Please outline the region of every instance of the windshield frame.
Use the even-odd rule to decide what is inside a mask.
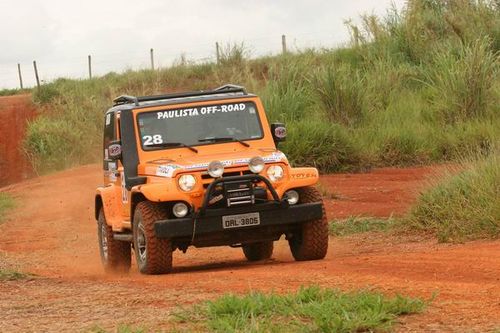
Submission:
[[[139,140],[141,149],[142,151],[147,152],[166,150],[177,149],[189,149],[183,146],[163,147],[150,147],[144,146],[140,129],[139,116],[143,114],[161,112],[179,109],[179,105],[172,105],[172,107],[157,109],[149,111],[145,111],[136,113],[136,117],[137,139]],[[256,110],[257,119],[261,135],[257,138],[241,139],[240,140],[245,142],[250,141],[262,140],[265,136],[265,132],[262,124],[260,110],[254,100],[246,100],[242,101],[238,101],[241,103],[252,103]],[[218,144],[225,144],[232,143],[241,144],[235,140],[221,141],[214,140],[214,141],[200,142],[188,146],[192,147],[205,146],[209,145]],[[239,102],[225,101],[221,103],[217,103],[217,101],[213,101],[213,103],[204,104],[188,103],[194,107],[202,107],[220,105],[227,105],[237,103]]]

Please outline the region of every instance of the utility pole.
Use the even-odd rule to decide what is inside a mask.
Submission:
[[[18,72],[20,84],[20,88],[22,91],[23,87],[23,83],[21,71],[20,63],[17,64],[18,70]]]
[[[37,84],[37,88],[40,89],[40,83],[38,71],[36,61],[33,61],[34,70],[35,72],[35,76]]]
[[[92,79],[92,66],[91,55],[88,55],[88,65],[89,79]]]
[[[154,71],[155,68],[154,63],[154,51],[152,47],[150,50],[151,69]]]
[[[284,35],[282,35],[282,53],[283,55],[287,53],[286,38],[286,36]]]
[[[217,64],[220,64],[220,49],[219,44],[220,43],[216,42],[216,58]]]

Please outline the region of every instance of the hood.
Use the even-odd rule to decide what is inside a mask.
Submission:
[[[250,148],[242,151],[224,152],[213,154],[198,154],[176,158],[162,158],[146,162],[145,164],[139,166],[139,173],[144,175],[157,176],[171,178],[175,177],[179,173],[190,171],[202,171],[207,169],[210,162],[215,161],[220,161],[227,168],[247,165],[250,159],[257,156],[262,157],[266,163],[273,163],[280,162],[288,164],[285,154],[274,148]]]

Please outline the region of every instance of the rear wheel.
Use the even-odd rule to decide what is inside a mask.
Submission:
[[[167,219],[168,215],[164,212],[158,204],[153,203],[146,201],[138,203],[134,212],[133,229],[133,237],[135,253],[137,265],[141,273],[148,274],[161,274],[168,273],[172,267],[172,245],[170,240],[157,238],[154,229],[154,223],[159,220]]]
[[[102,263],[106,272],[114,272],[125,273],[129,271],[131,264],[131,247],[130,243],[116,240],[113,237],[112,227],[107,225],[103,210],[101,207],[98,219],[98,236],[100,255]]]
[[[262,242],[247,244],[242,246],[244,254],[248,261],[256,261],[261,260],[268,259],[272,256],[273,250],[273,241],[265,241],[267,242]]]
[[[298,190],[300,203],[308,203],[321,202],[323,209],[323,216],[321,219],[309,221],[302,224],[298,232],[294,233],[289,240],[290,249],[294,258],[298,261],[315,260],[322,259],[326,256],[328,247],[328,226],[326,214],[321,195],[315,187],[305,187]]]

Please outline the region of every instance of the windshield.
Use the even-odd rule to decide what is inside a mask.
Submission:
[[[210,144],[215,142],[259,139],[263,137],[262,130],[256,106],[253,102],[245,102],[241,103],[217,104],[206,106],[194,106],[190,108],[174,109],[141,113],[137,116],[142,145],[145,150],[172,148],[186,145],[190,146],[197,145]]]

